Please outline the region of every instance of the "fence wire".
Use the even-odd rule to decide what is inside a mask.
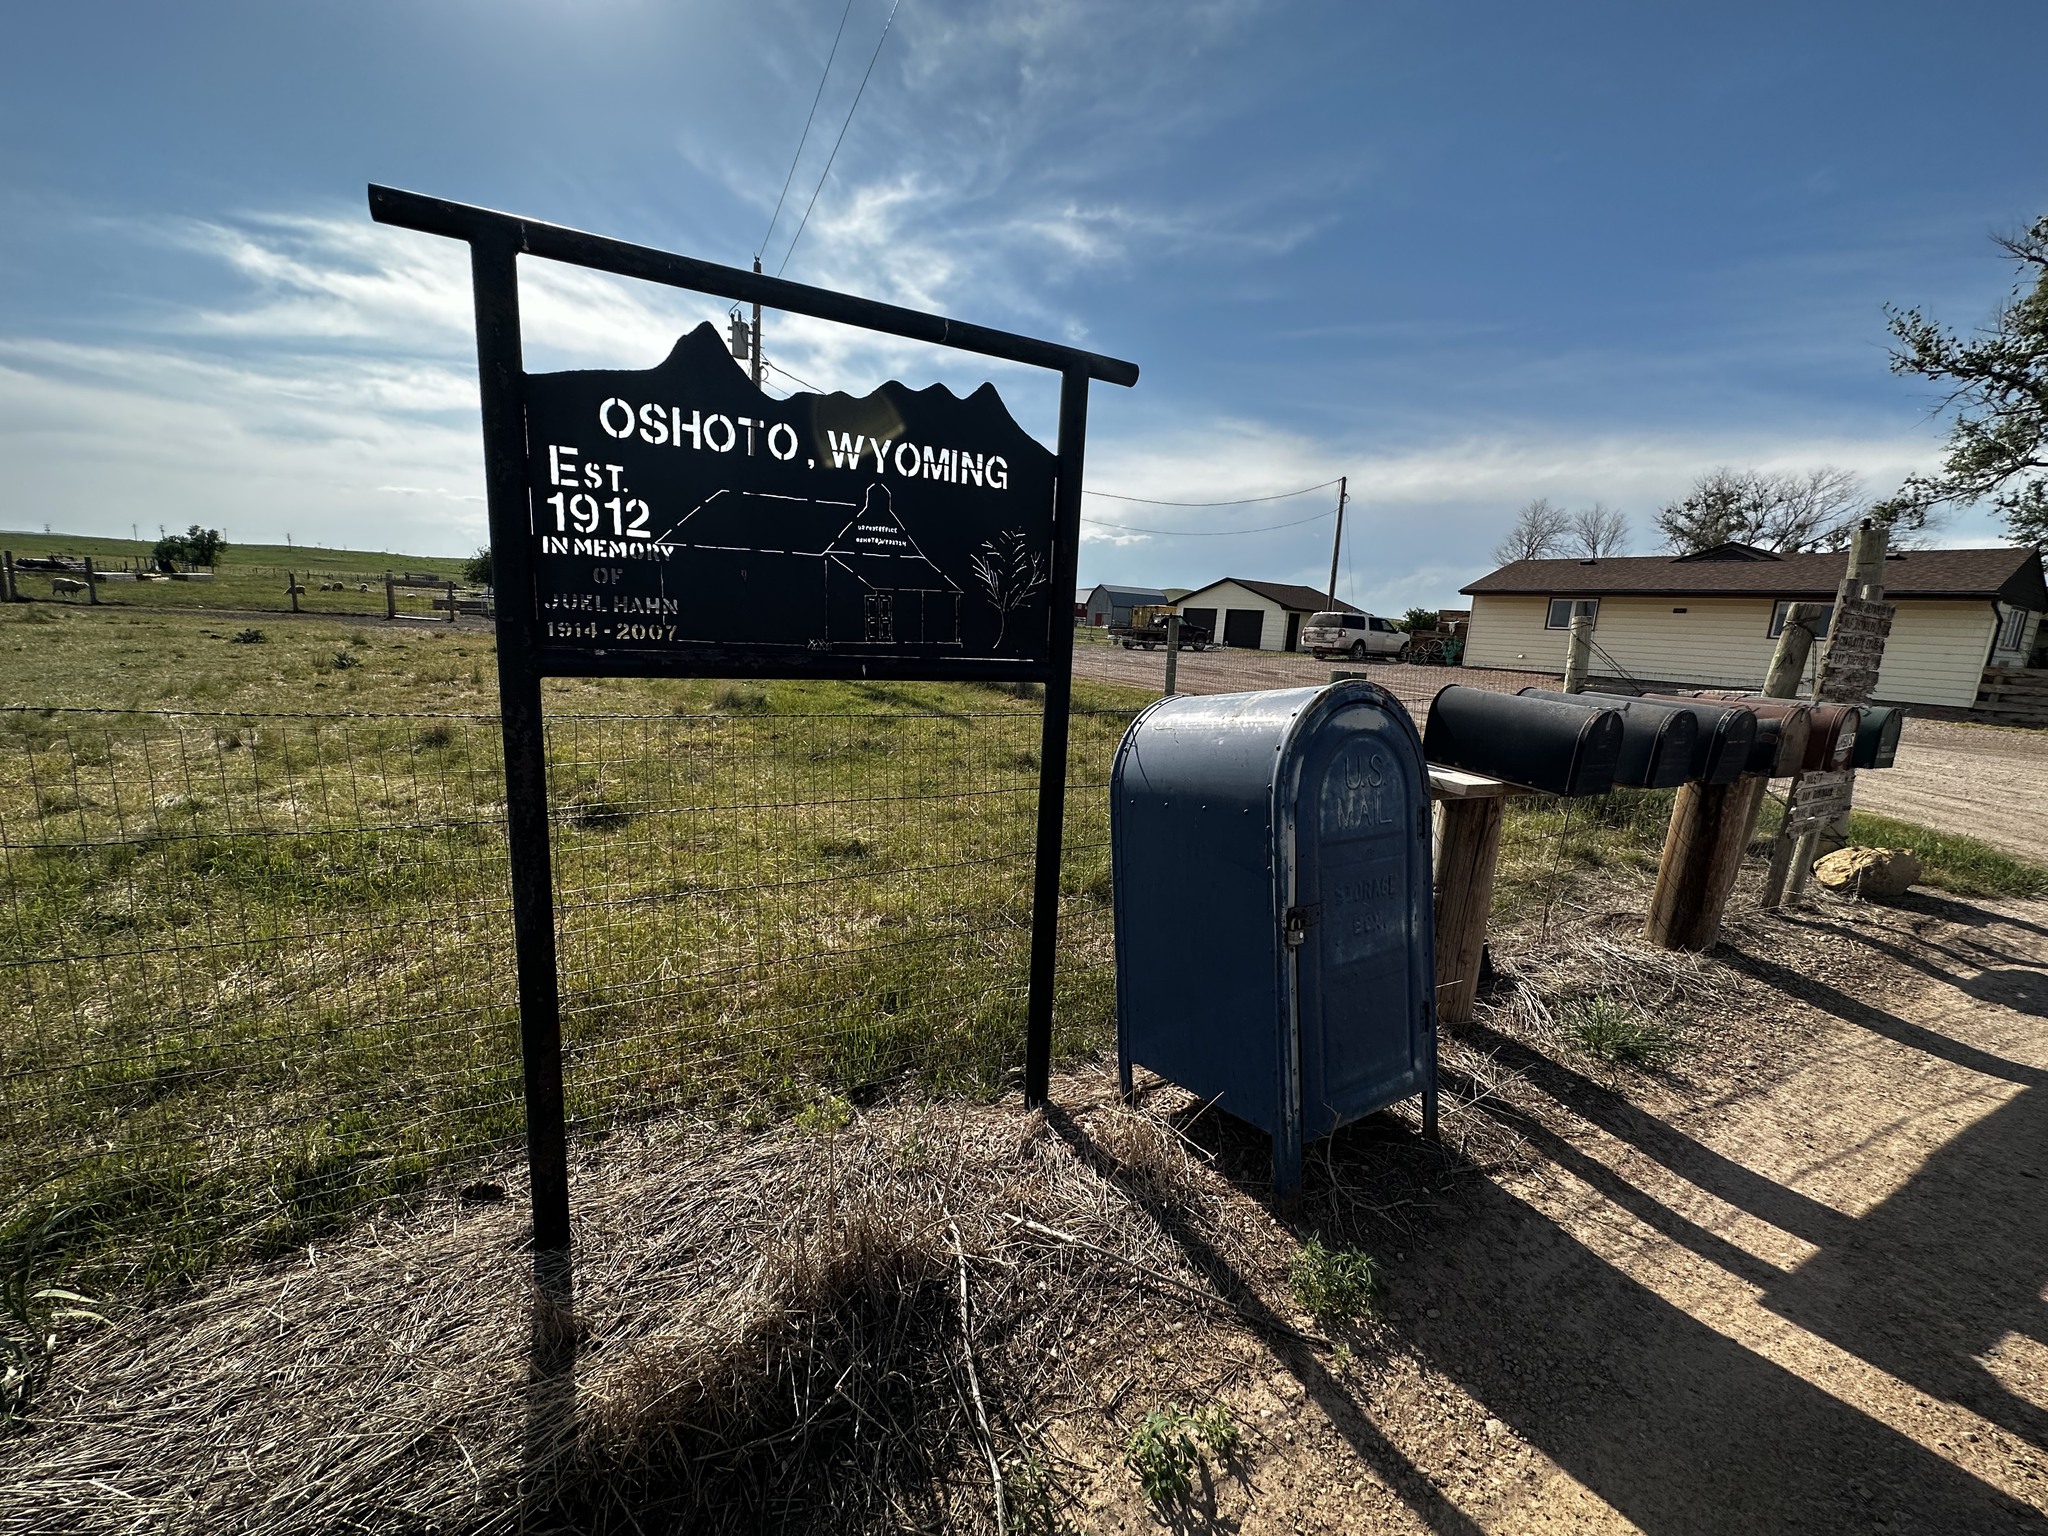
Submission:
[[[118,1270],[115,1284],[174,1280],[230,1256],[280,1254],[519,1141],[523,1129],[499,724],[491,716],[269,715],[3,709],[0,725],[0,1262],[41,1254]],[[548,740],[566,1084],[573,1134],[591,1139],[628,1120],[682,1110],[747,1120],[839,1106],[911,1084],[943,1091],[999,1091],[1021,1068],[1040,720],[1034,701],[977,689],[955,713],[910,700],[863,713],[792,714],[739,687],[711,715],[553,715]],[[1065,1055],[1099,1042],[1113,1024],[1106,796],[1109,760],[1131,710],[1077,709],[1072,721],[1055,1046]]]

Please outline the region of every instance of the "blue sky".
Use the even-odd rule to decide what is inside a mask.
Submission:
[[[2037,107],[2048,10],[2033,0],[1925,4],[1357,3],[904,0],[786,275],[1097,347],[1143,365],[1137,389],[1095,388],[1089,486],[1176,501],[1257,495],[1351,475],[1344,594],[1380,611],[1451,600],[1528,497],[1620,506],[1648,550],[1647,514],[1710,466],[1848,466],[1878,495],[1935,458],[1943,432],[1929,387],[1887,374],[1882,305],[1915,302],[1959,325],[1979,324],[2012,281],[1987,237],[2048,212],[2048,129]],[[203,521],[235,537],[460,552],[484,537],[470,316],[460,248],[367,222],[363,186],[374,179],[744,265],[761,244],[845,0],[100,4],[13,8],[0,74],[0,526],[116,534]],[[1193,586],[1226,574],[1321,584],[1328,571],[1329,521],[1236,538],[1196,533],[1313,518],[1328,498],[1229,508],[1144,507],[1091,497],[1088,516],[1180,535],[1089,529],[1082,578]],[[716,302],[528,263],[529,366],[648,366]],[[1044,376],[771,314],[767,354],[804,381],[863,392],[885,376],[966,387],[993,376],[1026,426],[1049,438],[1054,390]],[[830,151],[892,0],[856,0],[767,263],[776,269]],[[1997,525],[1972,511],[1942,530],[1943,543],[1992,543]]]

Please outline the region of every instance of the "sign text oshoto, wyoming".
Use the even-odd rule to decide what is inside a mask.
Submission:
[[[524,390],[539,645],[550,660],[604,658],[604,671],[862,676],[876,660],[925,662],[936,675],[1043,668],[1050,662],[1055,456],[1017,426],[990,384],[961,400],[941,385],[915,391],[890,381],[864,397],[804,393],[779,401],[752,385],[708,323],[682,338],[662,365],[646,371],[580,371],[528,376]]]

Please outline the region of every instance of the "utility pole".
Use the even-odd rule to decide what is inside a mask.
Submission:
[[[762,306],[756,301],[752,307],[752,380],[757,390],[763,388],[765,364],[762,351]],[[762,271],[761,259],[757,255],[752,266],[757,274]]]
[[[1339,483],[1340,489],[1337,507],[1337,517],[1328,594],[1328,609],[1333,612],[1339,611],[1337,605],[1337,585],[1345,505],[1348,499],[1348,476],[1341,476]]]

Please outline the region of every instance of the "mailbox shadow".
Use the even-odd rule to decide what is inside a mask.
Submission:
[[[1401,1237],[1370,1218],[1328,1217],[1298,1225],[1327,1243],[1414,1249],[1413,1261],[1389,1268],[1390,1319],[1428,1367],[1452,1378],[1493,1416],[1651,1536],[1698,1532],[1864,1532],[1888,1519],[1927,1536],[2040,1529],[2037,1512],[1705,1324],[1622,1272],[1555,1223],[1474,1171],[1450,1168],[1453,1189]],[[1312,1350],[1274,1331],[1282,1325],[1198,1231],[1115,1165],[1070,1118],[1053,1113],[1050,1120],[1076,1151],[1148,1209],[1196,1268],[1267,1333],[1276,1355],[1349,1442],[1434,1532],[1475,1531],[1481,1526],[1366,1417],[1346,1386],[1327,1372]],[[1376,1116],[1329,1137],[1305,1167],[1304,1209],[1370,1209],[1351,1196],[1385,1185],[1405,1132]],[[1743,1169],[1609,1095],[1608,1118],[1653,1142],[1667,1158],[1828,1234],[1841,1235],[1848,1220]],[[1680,1218],[1521,1114],[1510,1123],[1539,1146],[1708,1259],[1759,1285],[1785,1277]],[[1255,1151],[1218,1159],[1257,1198],[1268,1193]]]
[[[2048,1307],[2041,1298],[2048,1271],[2048,1072],[1957,1041],[1759,957],[1735,952],[1728,963],[1855,1026],[2021,1089],[1936,1149],[1897,1191],[1826,1239],[1815,1257],[1765,1291],[1764,1305],[1923,1390],[1961,1404],[2037,1447],[2048,1448],[2048,1411],[2007,1391],[1979,1360],[2010,1331],[2048,1344]],[[1951,981],[1964,993],[2048,1018],[2048,976],[2032,968],[1999,968]]]
[[[2040,1529],[2038,1513],[1802,1378],[1728,1338],[1624,1274],[1568,1233],[1490,1182],[1474,1181],[1474,1190],[1426,1263],[1401,1281],[1428,1304],[1403,1308],[1402,1326],[1420,1355],[1649,1536],[1699,1532],[1787,1533],[1862,1532],[1881,1527],[1944,1535]]]
[[[1730,947],[1717,956],[1731,968],[1848,1023],[1969,1070],[2027,1086],[2048,1085],[2048,1072],[1995,1054],[1863,1002],[1833,986],[1755,954]],[[1943,979],[1962,988],[1964,983],[1953,975],[1941,974]]]
[[[1847,938],[1933,980],[1962,984],[1957,975],[1906,946],[1884,939],[1869,931],[1795,913],[1782,912],[1780,920],[1815,933],[1823,933],[1832,938]],[[1965,940],[1962,947],[1937,941],[1924,935],[1915,935],[1914,942],[1917,947],[1941,955],[1973,971],[1985,966],[1988,961],[2004,961],[2024,968],[2033,965],[2030,957],[1974,940]]]

